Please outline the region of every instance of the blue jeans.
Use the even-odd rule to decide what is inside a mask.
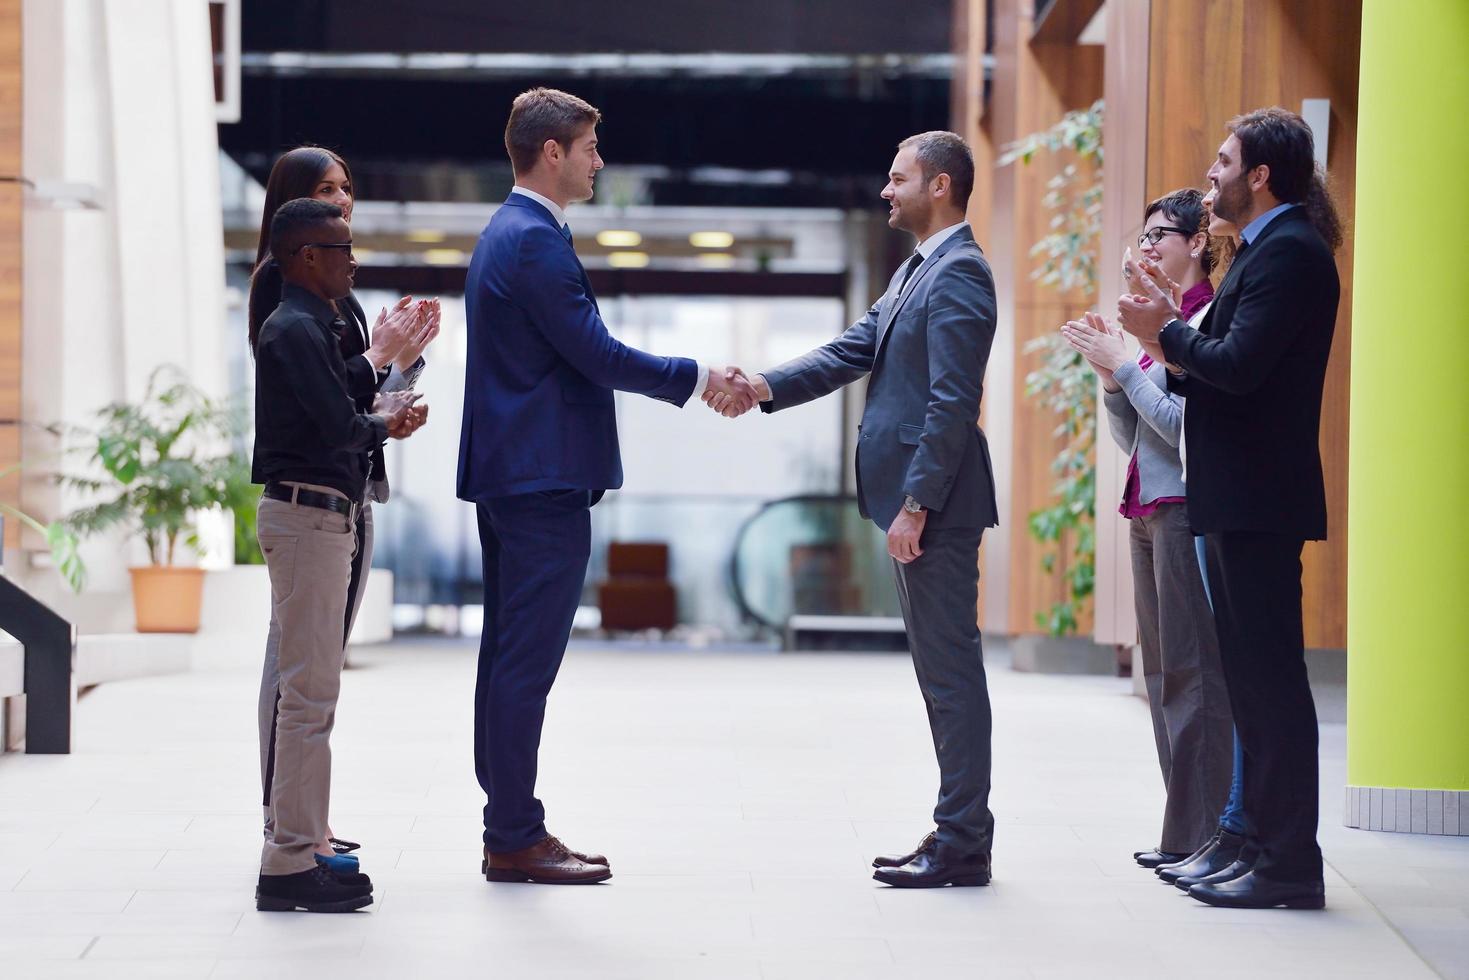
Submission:
[[[1243,808],[1243,754],[1241,744],[1236,733],[1234,740],[1234,754],[1233,773],[1229,796],[1224,810],[1219,819],[1219,827],[1231,833],[1242,836],[1248,836],[1251,830],[1251,823]],[[1205,542],[1203,537],[1195,535],[1195,547],[1206,596],[1210,597],[1211,607],[1212,600],[1205,558]]]

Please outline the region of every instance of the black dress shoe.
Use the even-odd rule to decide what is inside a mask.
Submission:
[[[896,887],[905,888],[930,888],[948,885],[961,886],[987,886],[991,879],[991,862],[989,853],[963,855],[941,845],[937,845],[929,850],[918,853],[910,862],[898,867],[878,868],[873,875],[874,880]]]
[[[930,850],[937,844],[935,832],[929,832],[913,851],[900,855],[882,855],[873,859],[872,864],[873,868],[884,868],[899,867],[907,864],[920,854]]]
[[[1134,859],[1142,867],[1151,869],[1167,863],[1173,863],[1188,857],[1188,854],[1163,851],[1156,849],[1146,851],[1134,852]]]
[[[1184,877],[1202,879],[1226,868],[1238,859],[1245,841],[1242,836],[1220,830],[1207,844],[1184,861],[1169,865],[1160,865],[1155,871],[1164,882],[1171,884]]]
[[[1205,876],[1178,878],[1173,882],[1174,886],[1186,892],[1195,884],[1216,884],[1236,879],[1249,872],[1252,868],[1252,862],[1237,858],[1234,862],[1222,869]]]
[[[358,843],[333,837],[329,839],[329,843],[333,851],[338,854],[346,854],[357,850],[362,846]]]
[[[348,882],[324,867],[318,866],[307,871],[286,875],[259,875],[255,902],[259,911],[300,911],[326,913],[347,912],[362,908],[372,903],[371,886],[364,875],[357,875],[363,882]]]
[[[1245,909],[1324,909],[1324,883],[1320,880],[1301,882],[1281,882],[1262,877],[1252,870],[1237,878],[1223,882],[1197,884],[1188,889],[1189,896],[1203,903],[1218,907]]]

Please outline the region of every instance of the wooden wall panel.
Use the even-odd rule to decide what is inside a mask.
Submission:
[[[1044,549],[1029,536],[1028,514],[1052,501],[1055,478],[1049,467],[1059,445],[1053,435],[1058,419],[1024,393],[1024,378],[1037,364],[1037,357],[1023,352],[1028,341],[1058,329],[1061,323],[1089,305],[1093,296],[1065,296],[1032,280],[1029,248],[1048,231],[1049,213],[1041,205],[1047,182],[1065,163],[1047,156],[1038,156],[1028,165],[1018,164],[995,171],[991,250],[1002,308],[1008,307],[1014,336],[1013,393],[1008,407],[1013,416],[1013,451],[1008,459],[996,460],[997,479],[1009,481],[1009,633],[1040,633],[1035,616],[1066,596],[1059,562],[1056,574],[1044,575],[1040,563]],[[996,147],[1054,124],[1068,110],[1087,107],[1103,94],[1103,50],[1100,46],[1033,43],[1030,0],[994,0],[997,63],[992,96],[993,130]],[[1079,624],[1082,635],[1091,630],[1090,611]]]
[[[16,463],[20,457],[19,419],[21,410],[21,320],[23,195],[20,183],[9,180],[0,184],[0,471]],[[0,0],[0,177],[17,178],[21,171],[22,77],[21,0]],[[0,498],[13,504],[19,501],[19,475],[15,474],[0,480]],[[20,529],[14,521],[6,521],[4,546],[8,549],[18,546]]]
[[[1152,3],[1150,56],[1147,193],[1150,198],[1181,186],[1206,187],[1204,175],[1225,135],[1224,124],[1231,116],[1261,106],[1280,105],[1298,112],[1305,98],[1328,98],[1331,105],[1327,168],[1349,237],[1338,255],[1343,291],[1323,405],[1321,445],[1326,480],[1331,539],[1307,546],[1304,562],[1306,637],[1308,647],[1345,647],[1347,452],[1352,263],[1351,223],[1355,208],[1356,129],[1361,0],[1212,0],[1207,4],[1163,2]]]
[[[1110,0],[1106,8],[1106,113],[1104,123],[1105,168],[1098,299],[1096,309],[1111,318],[1122,287],[1119,271],[1125,247],[1140,234],[1145,203],[1145,176],[1148,148],[1148,109],[1150,0]],[[1128,458],[1110,437],[1098,387],[1098,416],[1095,627],[1093,635],[1097,642],[1132,646],[1137,640],[1128,521],[1116,512],[1126,478]]]

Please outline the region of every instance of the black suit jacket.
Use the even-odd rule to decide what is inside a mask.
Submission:
[[[1275,217],[1237,257],[1197,332],[1178,320],[1166,325],[1159,340],[1168,360],[1188,372],[1184,379],[1170,379],[1170,387],[1186,396],[1187,511],[1194,532],[1253,531],[1319,541],[1327,536],[1327,514],[1319,444],[1322,393],[1341,291],[1337,269],[1329,247],[1311,224],[1304,209],[1297,206]]]

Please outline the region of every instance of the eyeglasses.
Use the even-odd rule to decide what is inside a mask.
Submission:
[[[1138,241],[1139,247],[1156,246],[1166,235],[1172,233],[1190,237],[1198,232],[1174,226],[1157,226],[1146,231],[1139,236]]]
[[[307,247],[314,248],[333,249],[344,250],[350,257],[353,249],[353,243],[349,242],[345,243],[306,243],[299,246],[290,254],[295,255]]]

